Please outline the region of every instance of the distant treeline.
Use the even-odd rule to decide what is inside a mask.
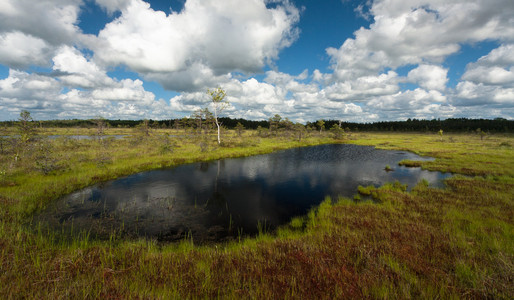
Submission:
[[[98,125],[97,119],[90,119],[86,120],[82,119],[73,119],[69,120],[56,120],[32,121],[37,127],[46,128],[71,128],[75,127],[86,128],[92,128]],[[239,122],[247,129],[256,129],[260,126],[264,128],[269,127],[269,121],[262,120],[260,121],[256,121],[241,119],[234,119],[226,117],[220,117],[219,120],[226,128],[232,129],[236,127]],[[192,123],[195,119],[191,118],[184,118],[180,119],[156,120],[149,119],[150,127],[171,128],[177,127],[177,124],[183,125],[188,123],[183,120],[188,120]],[[135,127],[143,123],[143,120],[112,120],[104,119],[105,124],[110,127],[129,128]],[[12,127],[17,125],[19,121],[0,121],[0,126],[5,127]]]
[[[337,125],[346,130],[355,131],[387,131],[410,132],[437,132],[441,129],[445,132],[470,132],[479,130],[492,133],[514,133],[514,121],[502,118],[490,119],[481,119],[451,118],[443,120],[438,119],[428,120],[409,119],[406,121],[387,121],[368,123],[361,123],[347,122],[336,120],[324,120],[324,128],[328,130],[335,125]],[[47,128],[56,127],[62,128],[73,127],[91,128],[97,126],[97,120],[93,119],[87,120],[73,119],[71,120],[59,120],[33,121],[37,127]],[[264,120],[256,121],[241,119],[234,119],[226,117],[221,117],[220,120],[225,127],[229,129],[234,129],[238,123],[242,124],[245,129],[270,128],[270,120]],[[184,118],[180,119],[156,120],[149,120],[149,126],[156,128],[178,128],[184,126],[190,118]],[[103,121],[111,127],[130,128],[135,127],[143,122],[143,120],[105,120]],[[19,121],[2,121],[0,126],[7,127],[15,126]],[[306,126],[314,129],[319,130],[319,123],[317,122],[307,122]]]
[[[345,129],[349,129],[353,131],[388,131],[411,132],[437,132],[441,129],[445,132],[476,132],[478,128],[482,131],[494,133],[514,133],[514,121],[501,118],[491,119],[478,119],[456,118],[442,120],[438,119],[428,120],[409,119],[406,121],[389,121],[365,123],[341,122],[341,127]],[[330,128],[335,124],[339,124],[339,120],[329,120],[325,122],[325,128]],[[308,126],[315,126],[317,123],[307,123]]]

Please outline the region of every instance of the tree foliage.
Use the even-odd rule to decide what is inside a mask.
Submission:
[[[18,120],[19,121],[18,125],[18,129],[21,141],[25,143],[32,139],[35,133],[35,124],[33,119],[29,111],[25,110],[24,110],[20,112],[20,116]]]
[[[319,129],[320,135],[325,127],[325,123],[324,120],[320,119],[321,120],[318,120],[316,124]]]
[[[217,88],[213,90],[208,90],[207,93],[211,96],[211,100],[213,109],[215,123],[217,127],[217,134],[218,144],[221,144],[220,131],[221,133],[221,124],[218,118],[219,114],[226,108],[228,107],[228,103],[225,99],[226,95],[226,92],[220,87]]]
[[[322,120],[324,123],[324,128],[330,128],[335,124],[341,125],[341,128],[350,129],[353,131],[384,131],[407,132],[430,132],[437,133],[441,128],[446,132],[465,132],[479,134],[476,130],[480,128],[485,134],[490,133],[514,133],[514,120],[508,120],[503,118],[485,119],[451,118],[446,120],[435,119],[431,120],[409,119],[405,121],[388,121],[359,123],[353,122],[346,122],[339,120]],[[218,121],[224,126],[229,129],[234,129],[239,121],[246,129],[269,128],[276,123],[275,117],[265,120],[248,120],[240,118],[236,118],[222,117],[218,116]],[[69,120],[49,120],[39,121],[42,127],[47,128],[53,128],[57,127],[66,128],[74,127],[89,128],[97,128],[96,119],[83,120],[79,119],[73,119]],[[153,124],[157,124],[161,127],[184,128],[185,122],[190,120],[185,116],[184,118],[157,120],[149,120]],[[104,119],[106,126],[115,127],[134,128],[144,120],[110,120]],[[14,121],[4,121],[0,122],[0,126],[7,127],[19,127],[19,120]],[[316,122],[307,122],[306,127],[321,129]],[[33,129],[36,123],[32,122]]]
[[[235,128],[236,131],[239,137],[241,137],[242,133],[245,128],[244,125],[239,122],[238,122]]]

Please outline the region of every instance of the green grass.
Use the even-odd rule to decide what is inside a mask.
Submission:
[[[28,230],[22,225],[31,215],[61,195],[93,183],[144,170],[196,161],[259,154],[286,148],[333,142],[330,138],[314,134],[298,143],[291,137],[263,138],[248,130],[242,138],[227,133],[224,148],[209,140],[208,151],[202,152],[197,139],[183,138],[167,153],[160,150],[163,140],[157,133],[139,143],[130,138],[105,144],[94,141],[55,141],[53,153],[63,165],[45,176],[26,156],[14,166],[10,155],[2,155],[0,168],[6,171],[0,189],[0,294],[5,298],[147,298],[172,299],[195,298],[413,298],[487,298],[514,299],[514,162],[513,137],[492,135],[482,140],[477,135],[453,135],[445,133],[443,141],[435,134],[352,133],[349,142],[388,149],[405,150],[434,157],[435,161],[407,162],[431,170],[440,170],[464,175],[446,179],[446,189],[434,189],[422,181],[408,193],[401,184],[393,183],[378,187],[360,187],[355,193],[372,196],[376,201],[355,201],[347,199],[327,199],[305,216],[295,218],[272,234],[263,230],[259,236],[219,245],[196,246],[190,238],[175,244],[159,244],[151,240],[121,240],[114,237],[108,241],[93,241],[85,234],[68,243],[54,238],[55,233]]]
[[[0,184],[0,197],[15,204],[9,208],[16,216],[24,218],[45,207],[51,201],[72,191],[100,182],[147,170],[166,167],[198,161],[207,161],[230,157],[240,157],[267,153],[283,149],[333,142],[331,138],[320,138],[316,137],[306,138],[300,142],[287,138],[260,138],[248,133],[241,139],[234,134],[227,135],[223,141],[223,147],[218,146],[214,135],[209,137],[185,135],[181,132],[171,131],[170,134],[183,134],[177,138],[169,138],[164,136],[165,130],[154,131],[152,136],[129,137],[121,140],[77,140],[62,138],[51,141],[51,153],[42,159],[38,155],[38,144],[27,146],[27,150],[21,156],[19,160],[13,163],[8,155],[2,157],[2,167],[8,174],[2,175],[4,184]],[[57,161],[53,166],[55,170],[46,175],[36,168],[38,160]],[[116,129],[117,134],[129,134],[134,133],[127,130]],[[202,151],[199,143],[205,143],[208,150]],[[74,134],[81,133],[75,129]]]

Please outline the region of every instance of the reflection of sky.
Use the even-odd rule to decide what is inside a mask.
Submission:
[[[65,138],[79,140],[84,140],[99,139],[97,138],[103,139],[107,139],[111,138],[116,139],[124,139],[122,138],[129,136],[127,135],[99,135],[101,136],[95,135],[48,135],[50,136],[45,136],[50,139]]]
[[[67,205],[56,204],[65,208],[57,212],[57,218],[63,219],[63,215],[70,216],[86,225],[90,219],[107,220],[112,223],[122,223],[127,231],[137,227],[138,234],[154,236],[191,230],[194,237],[202,238],[208,233],[213,240],[227,234],[228,225],[243,228],[243,232],[252,233],[257,231],[257,222],[265,220],[273,226],[288,222],[291,217],[304,214],[313,206],[319,204],[328,194],[334,198],[340,195],[350,197],[356,193],[358,185],[380,185],[398,180],[411,188],[423,178],[433,185],[440,185],[443,174],[412,168],[398,167],[397,163],[404,159],[421,160],[419,156],[406,152],[379,150],[369,147],[350,145],[326,145],[320,146],[287,150],[265,155],[185,165],[171,169],[159,170],[136,174],[79,191],[63,199]],[[383,169],[388,164],[396,170],[388,173]]]

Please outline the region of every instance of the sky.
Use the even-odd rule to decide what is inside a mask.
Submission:
[[[0,0],[0,120],[16,120],[22,110],[28,110],[35,120],[104,118],[111,119],[159,119],[181,118],[211,105],[207,90],[221,87],[226,91],[229,104],[221,116],[257,120],[268,119],[276,114],[296,122],[330,119],[354,122],[369,122],[417,119],[478,118],[514,118],[514,0],[502,0],[204,0]]]

